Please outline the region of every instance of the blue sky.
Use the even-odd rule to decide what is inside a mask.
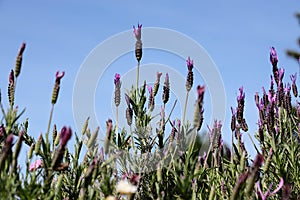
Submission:
[[[29,117],[30,124],[29,129],[31,134],[37,138],[39,134],[46,131],[49,112],[51,107],[50,103],[53,84],[55,79],[54,75],[57,70],[64,70],[66,74],[62,81],[59,99],[55,108],[53,121],[60,127],[67,124],[75,128],[72,111],[72,95],[74,82],[81,65],[90,52],[99,44],[111,36],[130,29],[139,22],[145,27],[158,27],[171,29],[182,33],[192,38],[204,47],[217,66],[224,82],[227,99],[227,114],[223,129],[225,138],[229,138],[231,133],[229,128],[230,106],[236,106],[236,98],[239,86],[244,86],[246,94],[246,103],[245,114],[252,135],[256,129],[257,111],[253,100],[255,92],[261,92],[261,86],[269,87],[269,76],[271,72],[271,66],[269,62],[269,47],[275,46],[279,56],[279,66],[285,67],[286,73],[285,81],[289,81],[289,75],[298,71],[298,63],[284,55],[286,49],[299,49],[296,42],[299,35],[299,25],[294,15],[300,9],[300,1],[285,2],[281,1],[230,1],[125,1],[30,1],[0,1],[0,64],[1,68],[0,83],[3,99],[6,95],[8,74],[14,67],[15,58],[19,47],[24,40],[27,44],[21,75],[18,80],[16,102],[20,109],[26,107],[25,117]],[[104,88],[99,84],[95,99],[112,98],[101,94],[102,89],[107,92],[113,88],[112,81],[114,73],[119,72],[124,73],[132,68],[135,61],[131,54],[115,63],[122,65],[120,61],[124,61],[124,65],[119,69],[115,66],[104,76],[103,83],[107,84]],[[170,60],[172,56],[159,56],[157,52],[149,51],[143,62],[156,62],[172,64],[185,76],[186,70],[185,61],[181,59],[182,63],[175,64]],[[111,116],[110,109],[105,110],[105,105],[96,104],[100,125],[104,129],[106,119]],[[119,48],[115,46],[111,48]]]

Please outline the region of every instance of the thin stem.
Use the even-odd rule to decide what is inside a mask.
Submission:
[[[54,108],[54,104],[52,104],[51,111],[50,112],[50,116],[48,122],[48,126],[46,134],[46,144],[49,145],[49,133],[52,119]]]
[[[234,139],[234,135],[233,137],[234,132],[232,130],[232,136],[231,141],[232,139],[231,150],[231,163],[233,163],[233,149]]]
[[[115,134],[118,134],[118,105],[116,108],[116,123],[115,130]]]
[[[183,118],[182,123],[185,123],[186,112],[187,106],[188,101],[189,91],[187,91],[186,96],[185,104]]]
[[[138,61],[136,75],[136,103],[138,101],[139,93],[138,89],[139,87],[139,75],[140,61]]]
[[[132,127],[130,124],[130,134],[132,145],[133,153],[135,149],[134,144],[134,140],[132,131]]]

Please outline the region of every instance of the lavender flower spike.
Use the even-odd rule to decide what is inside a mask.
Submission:
[[[270,50],[270,62],[271,62],[273,66],[277,66],[278,60],[277,52],[276,51],[274,47],[271,47]]]
[[[294,96],[297,97],[298,96],[298,92],[296,82],[297,73],[295,73],[295,74],[290,76],[292,83],[292,88]]]
[[[120,81],[120,74],[116,73],[115,75],[114,82],[115,85],[119,83]]]

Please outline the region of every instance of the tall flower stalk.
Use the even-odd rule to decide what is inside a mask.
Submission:
[[[116,108],[116,130],[115,132],[117,135],[118,131],[118,106],[120,105],[121,97],[121,87],[120,74],[116,73],[115,76],[114,80],[115,88],[115,96],[114,100]]]
[[[60,73],[58,70],[56,73],[56,77],[54,86],[52,94],[51,102],[52,106],[51,108],[50,115],[48,122],[48,126],[46,134],[46,143],[49,144],[49,134],[52,118],[54,110],[54,105],[55,105],[57,101],[60,88],[60,82],[63,77],[64,77],[65,73],[64,71]]]
[[[142,24],[138,24],[138,25],[137,29],[134,25],[133,28],[135,30],[133,30],[136,40],[135,49],[135,53],[136,59],[138,63],[137,63],[136,80],[136,98],[138,98],[139,94],[138,90],[139,86],[139,75],[140,61],[142,57],[142,49],[141,32]]]
[[[189,59],[191,58],[189,56],[187,60],[186,60],[188,71],[186,83],[186,97],[184,111],[182,122],[185,123],[186,112],[188,101],[189,92],[191,89],[193,85],[193,81],[194,77],[192,69],[193,69],[193,60]]]

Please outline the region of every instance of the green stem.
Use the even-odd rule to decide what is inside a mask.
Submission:
[[[132,130],[132,125],[130,125],[130,134],[132,145],[133,152],[136,152],[134,151],[135,149],[134,144],[134,140]]]
[[[140,61],[138,61],[136,75],[136,103],[138,101],[139,93],[138,89],[139,87],[139,75]]]
[[[116,108],[116,123],[115,130],[115,134],[118,134],[118,105]]]
[[[185,104],[183,118],[182,123],[185,123],[186,112],[187,106],[188,101],[189,91],[187,91],[186,96]]]
[[[48,126],[46,134],[46,144],[49,145],[49,135],[51,123],[54,109],[54,104],[52,104],[51,111],[50,112],[50,116],[48,122]]]

